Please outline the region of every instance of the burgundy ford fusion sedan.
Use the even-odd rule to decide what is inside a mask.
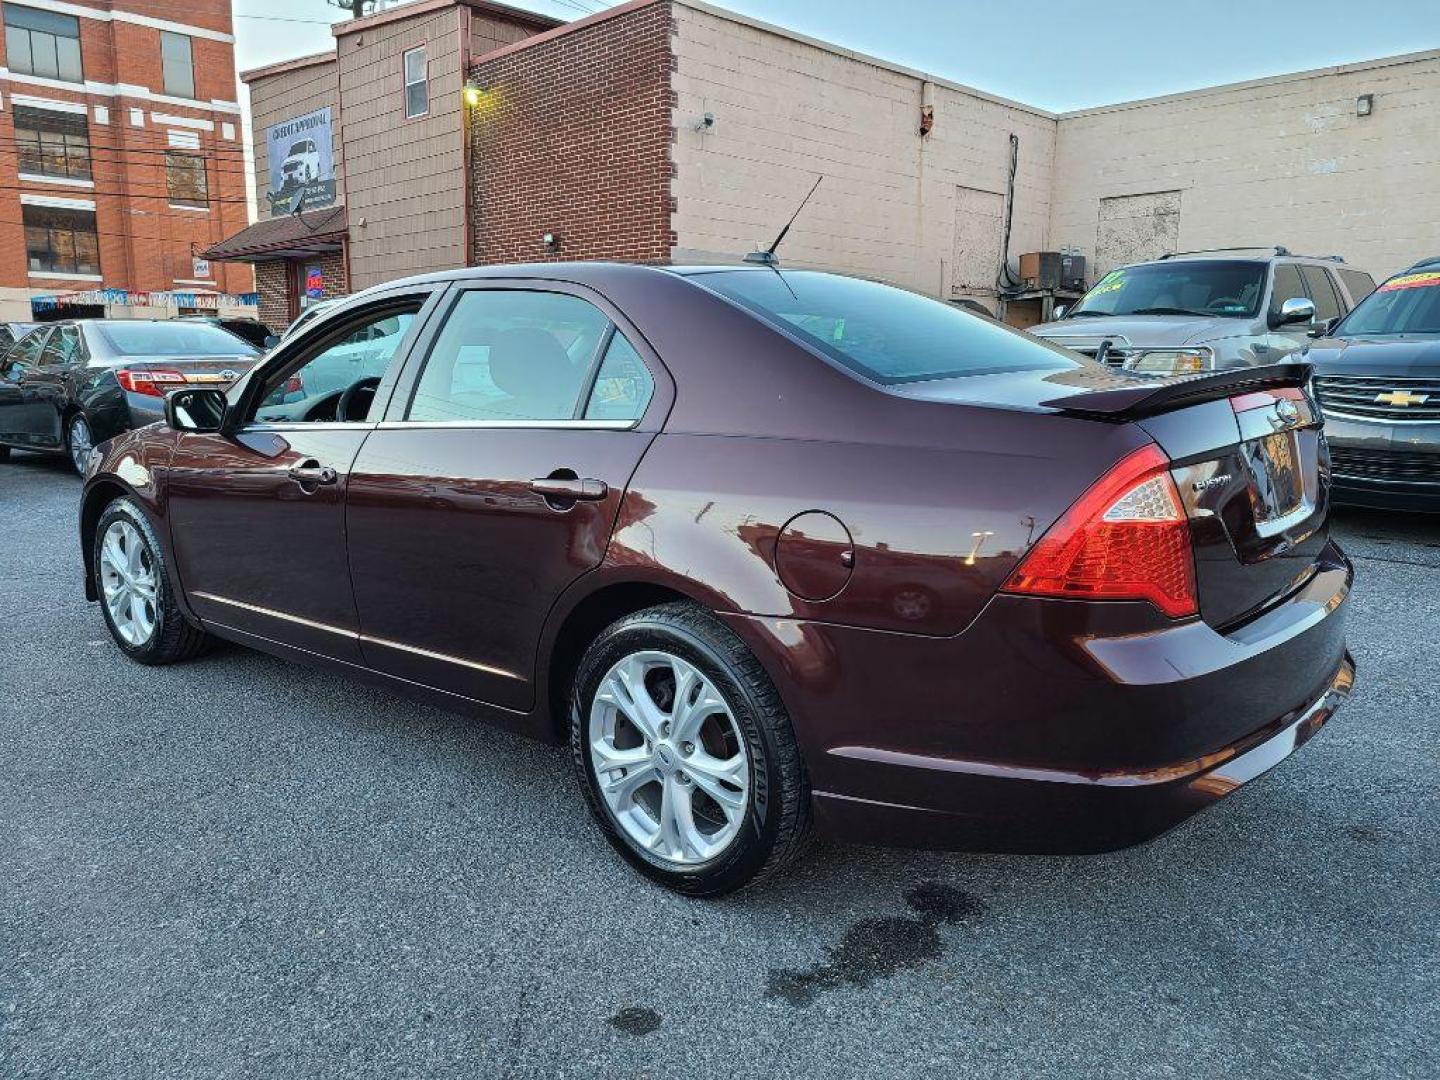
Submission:
[[[993,851],[1078,852],[1112,849],[1151,837],[1276,764],[1326,722],[1354,682],[1342,624],[1353,569],[1327,533],[1330,471],[1304,364],[1244,369],[1175,381],[1137,380],[932,299],[848,277],[767,267],[687,269],[577,263],[474,269],[422,277],[363,292],[328,311],[226,390],[187,387],[169,395],[166,422],[114,438],[91,459],[80,518],[87,586],[120,649],[143,664],[193,657],[213,636],[344,672],[570,746],[595,819],[618,852],[651,878],[695,896],[729,891],[792,860],[815,826],[848,839]]]

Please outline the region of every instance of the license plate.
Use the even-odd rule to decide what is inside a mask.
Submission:
[[[1304,486],[1301,474],[1297,432],[1293,430],[1271,434],[1257,440],[1258,446],[1253,468],[1258,520],[1268,521],[1284,517],[1300,508],[1304,499]]]

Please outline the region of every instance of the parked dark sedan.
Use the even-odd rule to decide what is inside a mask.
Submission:
[[[268,326],[257,319],[236,316],[186,315],[180,317],[178,321],[185,322],[197,322],[211,325],[230,332],[258,350],[264,351],[278,342],[278,338]]]
[[[1440,512],[1440,257],[1421,262],[1384,283],[1306,353],[1315,370],[1314,387],[1325,417],[1325,430],[1332,458],[1336,503],[1402,510]]]
[[[79,320],[45,325],[29,333],[0,358],[0,461],[14,448],[68,454],[81,473],[94,445],[114,435],[162,419],[165,390],[196,384],[227,385],[250,367],[261,353],[230,333],[204,323],[136,320]]]
[[[169,395],[169,423],[115,438],[90,465],[79,522],[88,591],[124,653],[150,665],[193,657],[214,636],[355,675],[571,747],[580,779],[604,835],[644,874],[694,895],[726,892],[793,859],[813,825],[856,839],[1003,851],[1102,851],[1151,837],[1279,762],[1324,723],[1353,683],[1342,624],[1353,570],[1327,534],[1328,476],[1305,364],[1214,373],[1178,381],[1137,380],[940,302],[867,281],[765,267],[688,269],[581,264],[473,269],[412,279],[353,296],[278,349],[227,391],[191,387]],[[289,402],[293,385],[362,341],[366,362],[351,384]]]

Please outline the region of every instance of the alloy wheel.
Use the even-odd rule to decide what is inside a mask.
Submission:
[[[101,588],[108,613],[118,636],[129,646],[143,646],[154,634],[157,622],[157,585],[155,560],[137,528],[130,521],[116,520],[109,525],[101,542],[99,563]]]
[[[601,794],[617,825],[635,846],[671,863],[693,867],[715,859],[733,843],[745,819],[751,797],[750,762],[741,730],[726,700],[696,666],[668,652],[650,650],[631,653],[614,664],[601,681],[592,702],[588,720],[589,761]]]
[[[93,436],[87,420],[82,416],[77,416],[71,422],[69,430],[69,451],[76,470],[82,474],[85,472],[89,457],[93,449]]]

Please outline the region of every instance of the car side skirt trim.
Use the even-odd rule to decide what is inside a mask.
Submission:
[[[501,677],[524,681],[524,677],[514,672],[447,654],[443,654],[394,641],[370,636],[284,612],[202,591],[193,591],[191,596],[253,613],[333,634],[363,644],[369,644],[401,651],[442,662],[454,664]]]

